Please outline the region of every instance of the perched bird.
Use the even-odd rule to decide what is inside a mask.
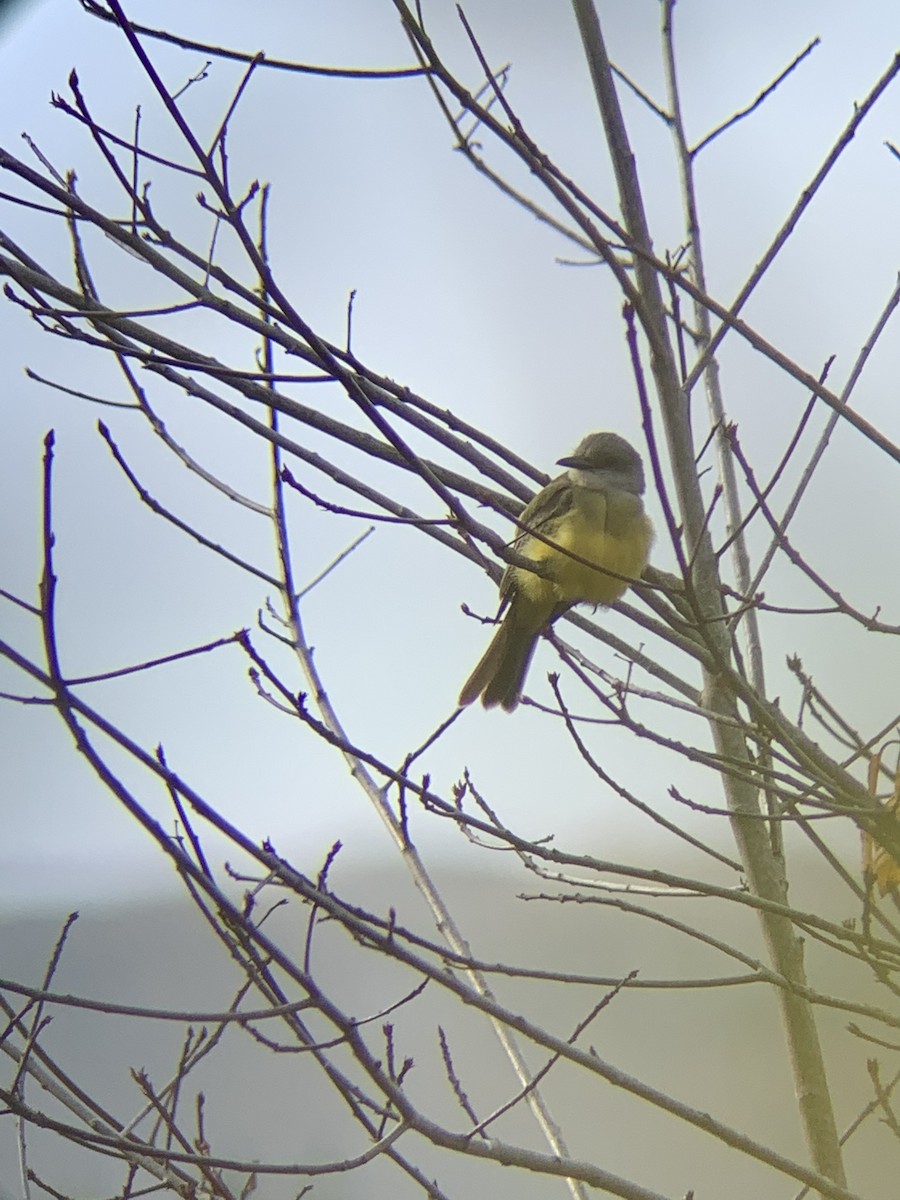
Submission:
[[[585,437],[572,454],[557,461],[567,469],[536,494],[521,515],[522,530],[510,545],[521,556],[544,565],[548,575],[540,575],[518,566],[508,565],[500,582],[501,610],[508,605],[506,614],[486,651],[462,689],[458,703],[464,707],[480,696],[485,709],[499,705],[509,712],[516,709],[539,635],[573,604],[583,602],[606,606],[618,600],[646,566],[654,532],[641,498],[646,486],[641,458],[628,441],[613,432],[596,432]]]

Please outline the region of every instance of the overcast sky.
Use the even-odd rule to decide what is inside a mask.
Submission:
[[[477,176],[452,146],[447,128],[423,80],[347,81],[257,71],[230,129],[232,180],[271,182],[270,256],[297,309],[327,338],[342,340],[349,292],[355,288],[354,350],[365,363],[473,423],[546,471],[588,430],[613,427],[643,446],[615,288],[599,268],[559,261],[583,257]],[[240,576],[142,508],[95,430],[102,415],[150,490],[213,537],[274,570],[273,545],[266,523],[217,497],[165,454],[136,416],[63,396],[24,377],[23,367],[108,400],[128,400],[113,364],[39,330],[21,309],[5,303],[0,318],[0,532],[4,588],[34,600],[40,573],[40,478],[43,435],[57,430],[56,534],[63,667],[72,675],[98,673],[253,627],[269,593],[262,582]],[[684,0],[676,8],[683,97],[692,141],[751,100],[817,35],[822,44],[758,112],[704,150],[697,171],[711,293],[729,303],[861,100],[890,63],[900,36],[897,5],[805,2],[734,5]],[[303,606],[308,632],[332,697],[353,739],[397,765],[445,718],[488,633],[459,608],[492,611],[496,593],[485,577],[414,531],[382,526]],[[162,741],[170,763],[252,836],[300,851],[309,867],[340,837],[349,863],[389,853],[388,839],[336,755],[257,698],[236,649],[86,691],[150,749]],[[863,127],[745,314],[761,333],[815,375],[833,353],[832,386],[839,388],[895,283],[900,257],[900,163],[883,144],[900,141],[900,94],[896,83]],[[3,835],[0,841],[0,908],[83,903],[167,885],[170,870],[87,769],[51,712],[8,704],[0,715]],[[36,165],[22,131],[60,172],[74,168],[83,197],[127,215],[87,133],[49,105],[74,68],[96,120],[127,137],[140,103],[144,144],[184,161],[186,152],[117,31],[86,16],[74,0],[23,3],[0,26],[0,144]],[[532,837],[555,831],[599,852],[656,834],[605,796],[570,752],[559,724],[524,708],[512,717],[471,709],[420,765],[445,795],[467,765],[490,801]],[[470,0],[465,9],[492,63],[513,63],[508,96],[537,142],[610,211],[617,207],[571,9],[535,0]],[[794,529],[810,558],[860,608],[897,621],[895,553],[900,510],[897,468],[851,429],[839,429]],[[413,62],[391,3],[154,3],[127,4],[129,16],[199,39],[303,62],[378,67]],[[794,651],[865,732],[891,717],[897,651],[833,624],[792,620],[768,626],[768,672],[790,712],[798,701],[783,658]],[[775,464],[808,397],[734,338],[722,350],[726,406],[761,473]],[[269,466],[264,449],[178,394],[146,381],[171,432],[208,466],[265,504]],[[668,131],[638,100],[623,94],[658,251],[676,250],[684,235]],[[656,2],[600,4],[613,59],[653,96],[663,99]],[[866,417],[900,441],[898,336],[889,328],[853,401]],[[612,772],[629,778],[640,756],[642,798],[679,817],[664,793],[674,778],[663,755],[608,728],[591,742]],[[366,526],[292,505],[298,574],[310,580]],[[173,297],[142,268],[92,238],[89,251],[107,302],[149,307]],[[62,223],[5,203],[2,226],[40,261],[65,274],[72,264]],[[196,182],[154,174],[151,195],[164,222],[205,248],[210,221],[195,202]],[[216,128],[241,71],[217,60],[181,100],[184,113],[206,137]],[[253,367],[253,345],[207,319],[186,318],[173,332],[237,367]],[[434,42],[473,87],[479,75],[450,2],[425,3]],[[147,42],[155,63],[172,89],[201,72],[205,56]],[[769,599],[786,605],[811,603],[810,589],[785,566],[768,582]],[[35,624],[5,603],[0,619],[7,636],[37,654]],[[453,830],[417,820],[415,835],[436,855],[457,853]],[[345,398],[326,388],[298,397],[358,423]],[[530,678],[530,692],[549,702],[550,649],[541,648]],[[679,766],[678,786],[721,803],[706,777]],[[150,787],[141,798],[171,825],[166,799]],[[421,488],[409,487],[410,502],[443,517]],[[0,688],[30,694],[21,677],[3,670]],[[336,503],[353,502],[318,479],[303,478]],[[672,552],[660,535],[653,562],[672,568]],[[636,631],[613,613],[603,619],[628,638]],[[661,530],[660,506],[652,494],[647,505]],[[0,191],[23,191],[0,177]]]

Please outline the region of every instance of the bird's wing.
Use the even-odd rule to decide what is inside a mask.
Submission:
[[[529,530],[544,534],[552,539],[552,531],[571,506],[573,498],[573,487],[567,475],[563,474],[555,478],[535,495],[523,511],[519,520],[529,529],[521,529],[509,544],[511,549],[529,558],[529,543],[534,541]],[[500,594],[505,603],[511,598],[515,588],[515,572],[518,568],[508,564],[500,583]]]

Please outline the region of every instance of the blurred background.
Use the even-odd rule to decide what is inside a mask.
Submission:
[[[229,126],[230,177],[238,196],[255,180],[270,184],[269,257],[285,292],[321,335],[342,343],[353,291],[353,351],[368,365],[476,425],[546,472],[590,429],[615,428],[644,449],[616,287],[605,272],[476,174],[459,153],[423,79],[341,79],[258,69]],[[202,549],[139,503],[95,427],[103,419],[141,480],[162,503],[267,572],[277,570],[270,525],[191,475],[150,436],[140,415],[62,394],[23,371],[120,405],[131,399],[113,362],[40,329],[19,306],[0,308],[0,586],[35,603],[40,576],[42,439],[56,430],[54,523],[61,655],[69,676],[99,674],[256,627],[272,591]],[[235,982],[185,901],[170,865],[97,781],[51,709],[10,703],[0,712],[0,975],[37,985],[66,913],[80,910],[56,989],[146,1004],[221,1007]],[[814,37],[821,43],[758,110],[703,150],[696,161],[710,292],[729,304],[848,121],[897,51],[900,20],[895,4],[761,3],[749,7],[683,0],[675,12],[682,99],[693,142],[755,98]],[[148,749],[163,744],[169,764],[228,819],[314,875],[335,841],[342,843],[330,885],[376,912],[395,906],[407,926],[434,931],[381,825],[336,753],[259,699],[236,647],[86,687],[82,695]],[[488,632],[460,608],[492,613],[497,591],[486,577],[410,528],[382,525],[303,602],[303,617],[330,695],[352,739],[398,768],[447,716]],[[896,83],[861,128],[743,314],[758,331],[815,376],[833,354],[829,385],[838,392],[896,283],[900,249],[898,220],[900,108]],[[81,196],[124,220],[131,214],[85,129],[52,105],[72,71],[97,123],[130,138],[139,105],[142,144],[181,164],[187,152],[120,34],[69,0],[22,0],[0,14],[0,145],[33,165],[75,172]],[[600,1055],[802,1158],[773,999],[760,986],[711,992],[650,990],[618,998],[595,1033]],[[563,725],[525,706],[513,717],[470,709],[420,761],[443,796],[466,770],[516,832],[585,853],[690,875],[700,864],[598,782],[571,752]],[[642,920],[518,899],[541,888],[504,860],[470,846],[450,824],[411,811],[411,831],[480,957],[546,965],[558,949],[567,969],[659,979],[733,973],[719,958]],[[469,0],[464,10],[493,66],[511,63],[507,97],[538,144],[611,213],[618,206],[572,12],[537,0]],[[859,610],[897,621],[894,547],[900,528],[896,465],[850,427],[839,425],[792,530],[807,559]],[[304,63],[380,68],[414,64],[393,4],[358,0],[258,4],[135,2],[125,6],[130,19],[206,42]],[[574,1150],[671,1194],[760,1195],[759,1167],[631,1101],[612,1104],[603,1088],[587,1094],[560,1069],[548,1081]],[[793,714],[801,697],[784,659],[794,653],[865,738],[892,719],[897,648],[835,618],[771,617],[764,624],[770,691]],[[216,1133],[235,1155],[278,1158],[296,1130],[296,1159],[329,1157],[334,1102],[304,1086],[286,1055],[282,1081],[253,1087],[259,1051],[236,1033],[203,1082],[210,1095],[244,1078],[253,1109],[215,1106]],[[808,398],[796,383],[731,335],[720,352],[727,410],[761,479],[778,463]],[[57,1011],[49,1038],[123,1110],[137,1101],[127,1066],[171,1071],[180,1032],[122,1024]],[[708,774],[608,725],[592,735],[597,758],[653,807],[715,845],[730,847],[727,823],[679,807],[669,786],[715,807],[722,798]],[[270,497],[266,448],[236,426],[145,372],[140,379],[170,434],[210,470],[265,505]],[[670,136],[659,116],[622,88],[657,251],[677,251],[684,233]],[[244,69],[188,49],[145,41],[157,68],[185,114],[205,142],[215,133]],[[613,61],[659,103],[664,99],[657,4],[598,4]],[[291,497],[289,514],[300,581],[313,579],[368,526]],[[95,235],[87,253],[106,304],[150,308],[173,300],[164,283]],[[148,169],[158,220],[205,253],[213,230],[194,177]],[[889,326],[852,400],[865,417],[898,441],[898,337]],[[335,936],[323,958],[336,990],[373,1012],[401,986],[375,957],[361,980],[355,951]],[[254,369],[255,340],[204,311],[168,320],[168,332],[239,369]],[[64,223],[7,202],[2,229],[51,271],[72,272]],[[840,921],[860,918],[855,903],[802,844],[795,844],[793,902]],[[425,1153],[453,1194],[544,1195],[549,1184]],[[824,1024],[845,1122],[871,1094],[862,1053],[838,1014]],[[308,443],[431,517],[444,516],[425,489],[307,429]],[[452,3],[427,4],[429,32],[448,64],[476,88],[480,71]],[[896,1194],[874,1126],[853,1147],[854,1185],[869,1198]],[[502,1071],[486,1030],[453,1011],[461,1053],[487,1093]],[[691,920],[761,954],[753,919],[687,900]],[[576,989],[549,988],[528,1002],[556,1030],[570,1030],[589,1003]],[[319,1196],[399,1194],[386,1167],[376,1162],[362,1176],[316,1182]],[[109,1195],[119,1175],[95,1156],[72,1154],[68,1191]],[[773,605],[821,605],[799,573],[780,562],[764,586]],[[32,618],[0,598],[2,636],[41,660],[39,629]],[[170,805],[113,746],[101,747],[145,805],[171,826]],[[296,397],[352,424],[362,419],[334,386],[297,387]],[[418,1060],[433,1061],[435,1010],[403,1027]],[[851,871],[859,870],[856,832],[831,822],[829,844]],[[552,703],[546,676],[559,662],[540,646],[528,691]],[[659,532],[653,565],[675,569],[657,496],[647,500]],[[336,504],[360,506],[306,467],[297,478]],[[0,1180],[14,1179],[16,1155],[10,1135],[0,1140]],[[0,691],[32,695],[22,675],[2,665]],[[695,716],[667,718],[672,738],[697,736]],[[817,987],[840,989],[827,961],[814,956]],[[493,148],[490,157],[525,189],[527,174]],[[205,852],[218,866],[232,849],[210,833]],[[415,449],[457,467],[449,454],[413,435]],[[631,640],[635,627],[614,612],[601,619]],[[216,254],[234,267],[238,250],[223,237]],[[697,396],[694,433],[702,443],[706,412]],[[803,445],[811,447],[828,414],[818,412]],[[261,1195],[295,1194],[268,1179]],[[0,193],[23,192],[0,171]],[[60,1151],[35,1131],[41,1155]],[[568,680],[573,704],[587,698]]]

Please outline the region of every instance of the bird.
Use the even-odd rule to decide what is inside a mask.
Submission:
[[[537,492],[520,517],[521,530],[510,544],[518,555],[542,565],[543,575],[509,563],[500,582],[502,621],[485,652],[461,690],[458,702],[461,709],[479,698],[486,709],[500,706],[509,713],[517,708],[538,637],[572,605],[582,602],[607,606],[618,600],[646,566],[654,534],[642,500],[645,484],[642,460],[632,445],[617,433],[605,431],[587,434],[571,454],[557,461],[566,470]]]

